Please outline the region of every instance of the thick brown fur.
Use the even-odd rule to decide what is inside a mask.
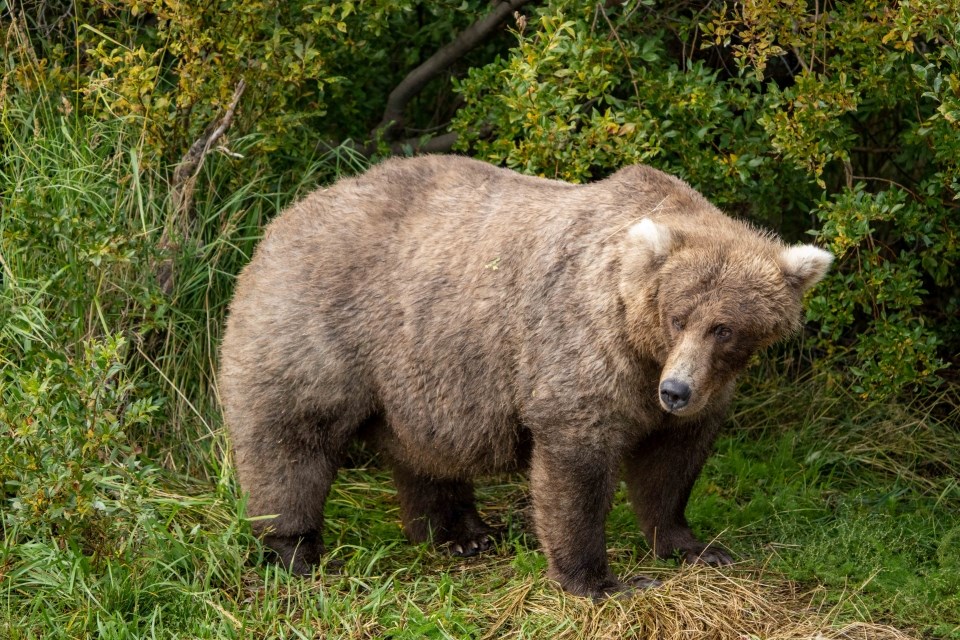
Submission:
[[[576,185],[525,176],[459,156],[431,156],[385,162],[360,176],[314,192],[273,220],[252,260],[239,279],[222,348],[221,392],[240,479],[251,515],[277,514],[254,524],[285,565],[306,572],[321,555],[324,502],[348,442],[362,436],[381,453],[394,470],[405,531],[414,542],[429,539],[469,555],[488,547],[492,531],[476,513],[471,481],[479,475],[529,468],[536,532],[549,560],[549,574],[571,593],[600,597],[625,587],[607,568],[604,522],[622,469],[639,522],[658,555],[723,565],[730,556],[695,539],[683,516],[691,487],[711,449],[740,372],[752,353],[798,329],[803,292],[825,273],[830,255],[812,247],[786,248],[777,238],[725,216],[685,183],[649,167],[631,166],[596,184]]]

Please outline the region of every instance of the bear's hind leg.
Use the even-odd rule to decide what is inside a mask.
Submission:
[[[445,548],[454,555],[468,557],[489,549],[495,542],[497,531],[482,520],[476,509],[472,484],[464,481],[432,478],[418,474],[400,464],[393,464],[392,468],[401,508],[401,517],[406,535],[413,542],[432,541],[434,545]]]
[[[251,517],[274,516],[252,521],[253,529],[284,567],[295,574],[310,574],[324,552],[323,539],[324,505],[340,465],[345,446],[360,420],[346,420],[346,416],[323,420],[313,415],[294,421],[280,421],[259,425],[246,424],[245,428],[236,430],[234,446],[238,473],[243,491],[248,494],[248,513]]]

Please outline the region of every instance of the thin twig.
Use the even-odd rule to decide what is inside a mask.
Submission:
[[[632,67],[628,53],[625,46],[602,4],[598,2],[597,5],[605,20],[610,28],[612,35],[618,43],[626,64],[636,96],[638,107],[642,109],[642,105],[640,95],[639,88],[634,71]]]
[[[861,180],[866,181],[870,180],[875,181],[884,182],[900,188],[910,194],[915,200],[920,201],[920,198],[917,193],[900,183],[893,180],[881,177],[871,176],[852,175],[850,179],[857,180]]]

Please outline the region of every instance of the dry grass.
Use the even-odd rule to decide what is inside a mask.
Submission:
[[[328,576],[293,583],[273,594],[261,584],[242,611],[241,629],[258,637],[272,637],[286,629],[297,629],[296,636],[366,640],[376,638],[470,638],[474,640],[493,640],[503,638],[550,640],[646,638],[663,640],[914,640],[919,637],[886,625],[862,621],[841,620],[838,606],[819,606],[824,590],[802,591],[793,583],[763,572],[740,569],[637,567],[637,572],[658,577],[664,585],[596,603],[588,599],[567,595],[541,576],[521,578],[511,574],[509,557],[487,562],[470,561],[461,566],[463,573],[452,570],[454,588],[444,595],[434,591],[437,576],[400,574],[369,576],[369,581]],[[278,599],[288,602],[284,623],[250,624],[262,613],[268,619],[277,615],[268,605]],[[317,599],[328,601],[330,607],[322,616],[303,615]],[[477,588],[499,582],[494,592],[484,593]],[[469,632],[453,618],[469,621]],[[362,596],[356,587],[360,582],[367,582]],[[388,608],[396,615],[383,615]]]
[[[492,606],[498,614],[491,621],[482,639],[534,637],[533,628],[554,629],[550,636],[554,640],[580,638],[612,639],[621,638],[655,638],[659,640],[750,640],[757,638],[784,640],[816,639],[905,640],[915,637],[889,626],[860,622],[839,626],[835,614],[836,608],[824,609],[816,605],[819,591],[801,592],[791,583],[743,570],[719,570],[703,567],[687,567],[665,574],[663,569],[639,568],[638,572],[655,575],[664,581],[663,585],[597,604],[585,599],[568,596],[545,585],[542,589],[530,584],[519,585],[503,593]]]

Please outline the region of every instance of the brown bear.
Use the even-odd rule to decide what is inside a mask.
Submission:
[[[771,234],[726,216],[684,182],[647,166],[630,166],[599,182],[577,185],[523,175],[460,156],[427,156],[386,161],[362,175],[316,191],[272,221],[252,260],[240,275],[226,326],[219,383],[240,481],[252,516],[275,514],[253,525],[287,568],[308,573],[321,555],[324,503],[349,441],[360,437],[380,452],[394,474],[404,530],[412,541],[432,540],[459,555],[471,555],[490,546],[493,530],[478,516],[471,480],[487,474],[528,468],[536,533],[549,561],[549,575],[571,593],[599,597],[626,588],[608,569],[604,527],[621,469],[641,527],[658,557],[679,554],[687,561],[726,565],[731,556],[696,539],[683,516],[691,488],[709,453],[734,391],[735,379],[753,353],[799,329],[803,293],[825,275],[833,257],[811,245],[788,247]]]

